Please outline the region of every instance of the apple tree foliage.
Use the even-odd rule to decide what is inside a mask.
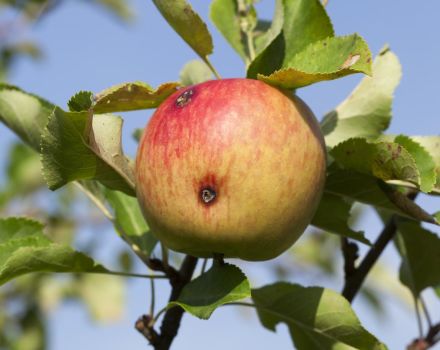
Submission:
[[[214,52],[213,42],[206,24],[186,0],[153,0],[158,10],[169,24],[200,58],[186,64],[175,81],[153,87],[144,82],[123,83],[100,92],[80,91],[69,100],[67,110],[21,88],[4,83],[0,85],[0,120],[25,143],[13,146],[7,177],[7,189],[0,193],[0,208],[31,193],[40,192],[43,181],[50,190],[58,190],[59,214],[33,213],[34,218],[4,217],[0,218],[0,283],[6,291],[26,293],[26,286],[51,286],[52,290],[40,292],[80,296],[86,301],[97,297],[90,285],[90,278],[99,278],[104,274],[169,279],[171,287],[170,303],[159,312],[141,316],[135,327],[157,349],[169,349],[184,311],[206,320],[224,304],[253,307],[263,327],[273,331],[279,323],[287,324],[294,346],[299,349],[386,349],[386,345],[364,328],[349,304],[358,293],[379,309],[381,301],[371,281],[364,282],[366,277],[384,279],[388,272],[380,271],[380,255],[392,240],[401,256],[400,280],[412,293],[419,317],[422,309],[429,325],[429,331],[409,346],[415,349],[423,342],[426,349],[440,340],[440,325],[430,318],[421,294],[427,289],[440,291],[440,237],[427,229],[427,224],[439,225],[440,215],[428,212],[414,201],[419,192],[435,197],[440,194],[440,136],[394,135],[385,133],[391,120],[393,94],[400,81],[401,71],[398,57],[386,46],[373,58],[366,42],[357,34],[337,36],[324,6],[319,0],[277,0],[272,21],[258,19],[253,0],[212,0],[209,15],[211,21],[245,63],[246,71],[243,75],[291,92],[315,83],[359,73],[365,75],[350,95],[322,118],[321,125],[328,151],[327,181],[323,197],[312,223],[312,232],[292,249],[295,261],[305,266],[317,268],[327,274],[334,274],[336,245],[341,242],[341,254],[344,260],[345,281],[341,293],[322,287],[309,287],[281,281],[270,285],[255,286],[237,266],[215,259],[212,264],[204,260],[201,275],[193,276],[198,259],[188,256],[182,257],[170,252],[155,239],[144,220],[135,197],[133,163],[124,153],[121,140],[123,119],[113,113],[155,108],[180,87],[221,77],[208,59]],[[93,259],[93,249],[82,252],[72,248],[72,225],[77,225],[67,214],[79,192],[83,192],[108,220],[126,245],[154,274],[135,275],[121,263],[121,271],[113,271]],[[351,225],[359,213],[359,204],[366,205],[377,211],[384,223],[383,230],[372,243]],[[44,1],[2,1],[3,6],[17,6],[28,16],[33,16]],[[130,17],[130,12],[120,1],[96,1],[110,8],[124,18]],[[59,282],[37,272],[71,273],[76,278],[60,287]],[[99,298],[113,297],[119,286],[101,290]],[[293,267],[282,263],[277,269],[281,279]],[[367,251],[364,257],[358,258],[358,245],[364,245]],[[9,322],[0,316],[0,326]],[[3,70],[9,63],[3,58]],[[9,281],[26,274],[13,283]],[[156,327],[162,317],[162,327]]]

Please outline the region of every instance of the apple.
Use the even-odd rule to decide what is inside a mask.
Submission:
[[[145,217],[154,235],[168,247],[176,251],[199,257],[211,257],[215,254],[255,261],[274,258],[290,247],[302,234],[311,220],[319,203],[325,181],[326,155],[324,140],[315,117],[305,103],[296,96],[281,91],[258,80],[244,79],[226,79],[209,81],[181,89],[166,99],[158,108],[146,126],[139,144],[136,160],[136,193]]]

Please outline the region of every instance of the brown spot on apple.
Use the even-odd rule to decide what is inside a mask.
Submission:
[[[194,89],[189,89],[185,91],[177,97],[175,104],[178,107],[183,107],[189,103],[190,103],[194,94]]]

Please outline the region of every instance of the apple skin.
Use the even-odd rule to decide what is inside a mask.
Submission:
[[[325,180],[326,162],[325,144],[316,119],[305,103],[297,97],[288,94],[257,80],[243,79],[225,79],[206,82],[179,90],[164,101],[156,111],[145,128],[139,146],[136,161],[136,193],[145,217],[153,234],[168,247],[176,251],[199,257],[211,257],[216,254],[253,261],[266,260],[276,257],[287,249],[298,239],[312,219],[320,200]]]

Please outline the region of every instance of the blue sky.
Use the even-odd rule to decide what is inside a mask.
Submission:
[[[133,0],[138,19],[131,25],[123,25],[107,14],[93,9],[80,1],[68,1],[43,21],[23,35],[36,40],[43,46],[46,57],[40,64],[24,60],[19,62],[11,77],[11,83],[44,97],[64,107],[71,96],[80,90],[99,91],[114,84],[129,81],[141,80],[155,86],[163,82],[178,80],[178,72],[185,63],[196,56],[165,22],[149,0]],[[338,35],[357,32],[364,37],[375,55],[386,42],[398,56],[403,66],[402,82],[396,93],[393,111],[394,116],[390,132],[414,135],[440,134],[437,107],[440,76],[437,63],[440,52],[439,27],[440,2],[431,0],[421,2],[368,0],[360,1],[329,0],[328,9]],[[148,284],[143,280],[129,280],[127,315],[121,322],[110,326],[97,326],[91,322],[85,310],[76,303],[68,303],[51,315],[50,349],[115,349],[128,348],[132,350],[147,348],[145,340],[132,329],[135,320],[148,306]],[[290,349],[291,342],[285,326],[279,326],[277,335],[260,327],[255,314],[250,310],[238,311],[230,306],[216,311],[210,321],[200,321],[186,314],[174,349],[239,349],[245,346],[254,349]],[[355,308],[364,325],[393,349],[402,349],[418,332],[413,314],[402,309],[400,305],[390,300],[390,317],[382,319],[372,315],[364,303],[355,303]],[[337,81],[327,82],[303,89],[299,93],[319,118],[346,97],[361,77],[352,76]],[[244,75],[244,67],[239,58],[210,24],[214,40],[215,50],[211,60],[223,77],[239,77]],[[133,128],[145,126],[151,111],[125,113],[124,145],[128,154],[135,155],[135,145],[130,136]],[[260,284],[269,283],[273,278],[261,262],[242,266]],[[105,245],[101,254],[103,260],[109,259],[113,248],[121,243],[112,231],[102,233]],[[361,224],[371,239],[380,229],[378,219],[369,214]],[[3,150],[14,138],[12,133],[0,125],[0,146]],[[192,4],[203,17],[207,19],[209,1],[193,0]],[[262,0],[259,7],[262,16],[268,18],[272,13],[273,1]],[[167,284],[161,283],[158,290],[159,300],[165,301],[168,293]],[[385,258],[395,267],[397,260],[390,246]],[[425,202],[429,211],[438,209],[432,199]],[[5,163],[5,154],[0,154],[0,166]]]

